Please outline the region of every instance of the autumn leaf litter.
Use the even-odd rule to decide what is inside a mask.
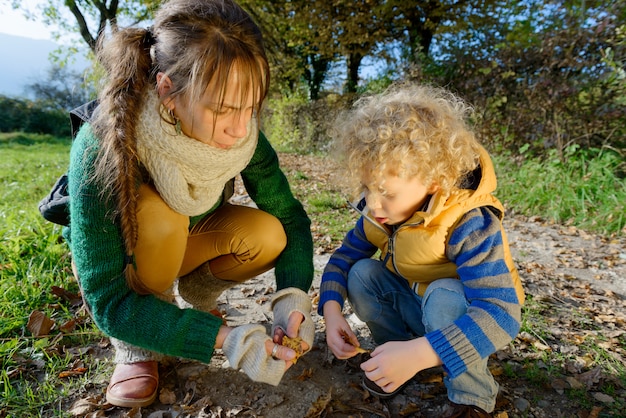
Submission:
[[[626,368],[626,240],[603,238],[571,227],[551,224],[537,217],[530,218],[508,214],[505,224],[512,250],[528,296],[525,318],[528,324],[512,344],[497,352],[490,360],[490,368],[500,385],[500,394],[494,417],[586,417],[609,416],[626,403],[626,390],[617,375],[619,367]],[[300,358],[276,387],[251,381],[242,373],[230,369],[223,354],[218,349],[209,365],[178,359],[166,359],[160,366],[159,399],[149,407],[137,409],[116,408],[106,403],[104,395],[112,367],[112,349],[107,339],[88,347],[61,347],[63,333],[69,334],[88,319],[79,305],[74,323],[55,325],[40,312],[33,312],[28,327],[33,335],[56,334],[58,347],[52,348],[73,355],[75,359],[60,378],[74,379],[94,370],[90,383],[73,389],[69,398],[61,400],[62,408],[74,416],[97,417],[364,417],[437,417],[446,403],[442,368],[426,370],[413,378],[400,395],[390,400],[380,401],[368,395],[360,386],[359,359],[336,360],[325,344],[323,319],[313,312],[317,332],[312,350]],[[257,322],[265,325],[269,331],[271,324],[270,299],[275,287],[271,271],[226,292],[220,299],[219,307],[229,324],[236,325]],[[302,187],[339,191],[331,162],[320,157],[280,154],[281,163],[288,174],[305,173],[305,180],[291,185],[298,196]],[[321,272],[337,240],[317,231],[313,218],[316,275],[310,294],[316,303]],[[346,314],[364,349],[373,349],[374,345],[366,328],[351,312],[348,304]],[[76,306],[76,296],[59,288],[53,290],[62,303]],[[249,200],[239,185],[237,203],[246,204]],[[24,359],[24,368],[36,369],[43,366]]]

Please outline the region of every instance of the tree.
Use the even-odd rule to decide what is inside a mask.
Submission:
[[[623,64],[626,51],[623,32],[626,22],[625,4],[616,0],[608,2],[567,2],[556,4],[528,0],[501,10],[499,23],[490,29],[482,29],[484,34],[479,43],[449,43],[446,49],[450,71],[442,82],[452,85],[483,112],[482,127],[487,139],[498,140],[498,145],[516,149],[525,144],[540,153],[547,148],[555,148],[561,157],[568,146],[599,147],[606,145],[624,146],[626,113],[623,99],[625,90]]]
[[[42,103],[46,103],[51,108],[68,111],[82,104],[94,99],[96,95],[95,90],[90,84],[86,82],[82,74],[78,72],[69,70],[66,66],[54,65],[49,68],[46,79],[28,85],[27,88],[33,93],[36,100]]]
[[[306,0],[278,1],[241,0],[241,4],[253,17],[260,26],[264,34],[268,54],[274,78],[274,84],[278,90],[294,91],[304,82],[308,88],[310,99],[315,100],[319,97],[319,93],[324,82],[330,65],[337,58],[337,51],[336,42],[333,38],[331,19],[331,4],[327,1],[310,1]]]
[[[128,24],[134,24],[145,21],[151,18],[162,0],[132,0],[128,1],[112,0],[51,0],[37,4],[36,8],[42,11],[44,24],[58,28],[57,36],[64,32],[69,33],[79,33],[82,39],[93,53],[100,39],[108,32],[115,32],[118,28],[118,22],[122,21]],[[21,9],[26,13],[32,15],[35,11],[15,0],[12,3],[14,8]],[[72,18],[68,19],[68,11]]]

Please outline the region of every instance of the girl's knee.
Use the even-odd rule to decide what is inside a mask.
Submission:
[[[247,243],[256,242],[256,244],[250,246],[256,249],[255,253],[264,258],[268,258],[275,259],[280,255],[287,245],[287,237],[282,224],[276,217],[264,212],[260,212],[254,222],[256,226],[256,230],[251,233],[247,240]]]

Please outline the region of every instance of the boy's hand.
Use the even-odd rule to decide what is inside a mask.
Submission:
[[[324,304],[323,312],[326,324],[326,339],[329,347],[335,356],[339,359],[346,359],[355,356],[359,351],[360,344],[356,336],[342,314],[340,305],[335,301],[329,301]]]
[[[407,341],[394,341],[388,342],[376,348],[371,354],[371,359],[361,364],[361,368],[365,373],[367,377],[387,392],[392,392],[396,390],[420,371],[424,369],[441,365],[441,361],[424,336],[416,339]]]

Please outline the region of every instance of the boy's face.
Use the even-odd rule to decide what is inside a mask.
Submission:
[[[366,173],[363,174],[362,181],[366,202],[372,216],[380,223],[390,225],[394,225],[401,224],[409,218],[424,205],[429,195],[433,194],[438,188],[437,186],[426,186],[417,177],[409,178],[401,178],[394,174],[388,172],[373,183],[370,176]]]

